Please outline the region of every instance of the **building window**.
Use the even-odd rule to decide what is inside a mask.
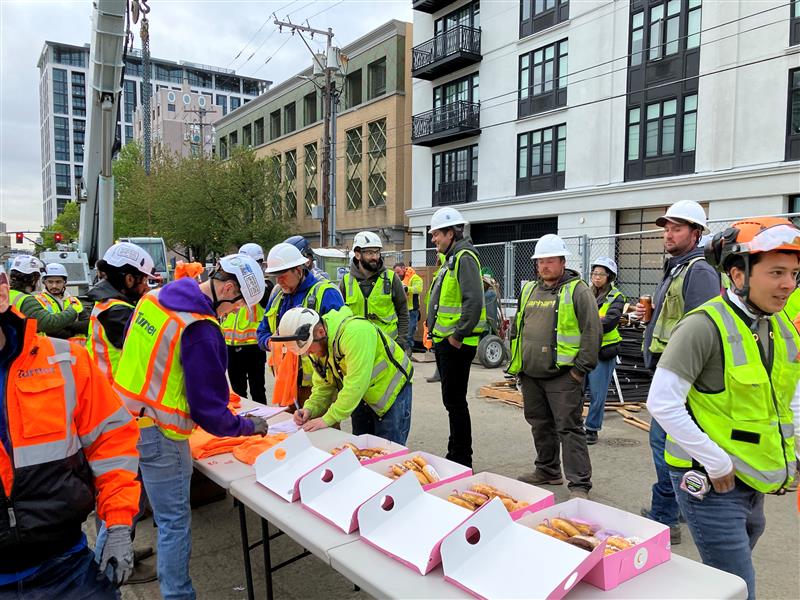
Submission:
[[[256,146],[262,145],[264,142],[264,117],[254,120],[253,129],[253,145]]]
[[[154,64],[153,67],[153,71],[154,79],[179,84],[183,83],[183,69],[180,67],[174,67],[166,65]]]
[[[381,119],[368,124],[368,197],[369,207],[385,206],[387,194],[386,177],[386,119]]]
[[[248,124],[243,127],[242,131],[243,133],[243,146],[247,148],[252,147],[252,125]]]
[[[276,154],[268,158],[270,169],[271,167],[274,180],[273,182],[276,189],[280,188],[282,177],[282,173],[281,154]],[[272,211],[273,217],[278,218],[282,216],[281,198],[279,194],[275,193],[270,203]]]
[[[197,86],[207,88],[212,88],[212,78],[211,74],[190,69],[186,70],[188,82],[190,86]]]
[[[176,112],[176,105],[172,103],[168,103],[167,106],[167,111],[170,112]]]
[[[296,114],[295,103],[291,103],[284,107],[284,134],[288,134],[296,130]]]
[[[231,95],[230,100],[230,109],[231,111],[235,110],[241,106],[241,99],[237,97]]]
[[[67,77],[67,71],[62,69],[52,69],[53,85],[53,100],[54,106],[53,111],[57,114],[68,114],[68,100]]]
[[[567,105],[568,41],[565,39],[522,55],[519,60],[519,93],[518,116],[522,117]]]
[[[433,155],[433,191],[432,202],[433,206],[440,206],[465,203],[475,201],[477,197],[478,169],[478,145],[447,151]]]
[[[363,157],[363,140],[361,127],[346,131],[346,186],[347,210],[357,210],[361,209],[363,200],[362,163]]]
[[[373,99],[386,93],[386,58],[384,57],[368,65],[368,73],[369,99]]]
[[[686,96],[661,100],[649,103],[642,107],[629,107],[627,122],[626,180],[632,180],[689,173],[694,172],[694,157],[697,121],[697,94],[691,94]]]
[[[434,88],[434,109],[438,108],[461,101],[476,103],[480,102],[479,87],[479,76],[477,72],[460,79],[449,82],[441,86]]]
[[[136,93],[136,86],[134,81],[125,79],[124,82],[124,107],[125,123],[132,123],[137,104]]]
[[[786,160],[796,160],[800,159],[800,69],[795,69],[789,72],[789,89],[786,148]]]
[[[544,30],[558,23],[565,21],[569,18],[569,0],[520,0],[520,27],[519,36],[522,38]]]
[[[517,180],[516,191],[517,195],[523,195],[564,189],[565,185],[566,155],[566,142],[567,132],[566,123],[526,133],[518,135],[517,158]]]
[[[297,214],[297,199],[296,192],[297,166],[296,151],[292,150],[285,153],[284,157],[286,185],[285,206],[287,216],[294,218]]]
[[[72,66],[83,67],[87,67],[87,59],[88,51],[57,47],[53,47],[53,62],[60,64]]]
[[[236,93],[240,93],[240,81],[238,77],[233,77],[221,76],[217,75],[216,80],[216,89],[223,91]]]
[[[85,120],[77,119],[73,119],[73,159],[75,162],[82,163],[84,159],[85,129]],[[77,170],[76,166],[76,178],[78,178]]]
[[[70,161],[70,153],[69,122],[67,118],[63,117],[54,117],[54,138],[55,160]]]
[[[228,110],[227,105],[227,96],[218,94],[216,96],[216,105],[221,107],[223,116],[227,115]]]
[[[229,135],[229,142],[231,150],[237,146],[238,144],[238,131],[232,131]]]
[[[136,77],[143,77],[143,70],[142,63],[137,60],[133,60],[130,58],[126,58],[124,62],[125,68],[125,75]]]
[[[346,102],[345,104],[347,108],[351,108],[357,106],[362,103],[362,72],[360,69],[347,75],[345,85]]]
[[[644,3],[643,9],[631,13],[630,36],[630,66],[641,65],[645,54],[648,61],[658,61],[700,46],[702,0],[664,0],[655,4]]]
[[[223,136],[219,138],[219,155],[221,159],[228,159],[228,141],[227,137]]]
[[[71,75],[72,109],[73,116],[86,117],[86,97],[85,74],[81,72],[73,71]]]
[[[441,18],[437,19],[434,24],[434,36],[439,36],[447,31],[462,26],[470,27],[476,29],[480,27],[480,3],[476,1],[465,5]]]
[[[304,125],[307,126],[317,121],[318,118],[317,113],[317,95],[315,91],[304,96],[303,103]]]
[[[280,108],[270,114],[270,140],[273,140],[281,136],[281,113]]]
[[[56,194],[70,196],[71,194],[71,185],[70,164],[55,163],[56,171]]]
[[[260,91],[260,82],[257,80],[251,80],[243,79],[242,82],[243,93],[251,96],[255,96],[259,95]]]
[[[304,201],[305,215],[310,216],[312,213],[312,208],[317,205],[318,201],[317,188],[317,147],[315,142],[304,146],[304,182],[305,186]]]

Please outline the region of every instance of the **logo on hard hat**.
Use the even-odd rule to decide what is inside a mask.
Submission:
[[[136,249],[129,246],[118,246],[115,252],[118,256],[125,258],[131,259],[133,261],[138,261],[140,257],[139,253]]]
[[[259,292],[259,287],[258,280],[250,265],[245,263],[241,267],[243,274],[243,278],[250,296],[257,296]]]

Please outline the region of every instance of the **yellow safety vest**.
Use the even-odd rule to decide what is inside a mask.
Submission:
[[[24,301],[27,297],[32,295],[18,290],[10,289],[9,292],[9,300],[10,304],[16,308],[22,314],[22,305]]]
[[[415,273],[409,279],[408,283],[406,284],[407,288],[406,294],[407,300],[407,306],[409,310],[413,310],[413,295],[422,295],[424,281],[419,275]]]
[[[83,308],[79,299],[73,296],[66,296],[63,307],[52,295],[45,291],[34,296],[39,303],[51,314],[59,314],[68,306],[73,308],[79,315]],[[68,339],[81,344],[86,343],[88,336],[85,334],[75,334]]]
[[[703,392],[692,386],[687,399],[688,409],[697,424],[732,460],[736,477],[760,493],[771,493],[787,487],[793,479],[796,467],[795,458],[793,417],[790,404],[800,379],[800,336],[786,316],[779,312],[770,318],[774,355],[771,372],[767,371],[762,360],[758,342],[753,333],[723,297],[716,297],[694,311],[705,313],[717,327],[724,357],[724,389],[719,393]],[[667,464],[681,469],[696,466],[689,454],[668,435],[664,454]]]
[[[358,281],[349,273],[345,274],[342,280],[342,284],[345,291],[344,298],[345,305],[349,307],[355,316],[365,317],[392,338],[396,339],[398,332],[398,319],[392,297],[393,281],[395,275],[393,271],[385,269],[374,283],[368,299],[364,297]]]
[[[109,299],[95,303],[90,318],[86,348],[92,358],[113,385],[121,354],[121,350],[115,347],[108,338],[104,328],[98,319],[101,314],[115,306],[124,306],[133,311],[135,306],[121,299]]]
[[[466,248],[461,250],[441,265],[433,282],[427,293],[426,304],[428,312],[432,311],[435,315],[435,320],[431,335],[435,342],[440,342],[454,333],[461,316],[462,302],[462,295],[457,275],[461,258],[467,252],[476,262],[480,271],[480,262],[476,253]],[[480,339],[480,335],[488,330],[485,304],[483,304],[483,293],[481,292],[482,308],[478,323],[473,330],[472,334],[463,339],[463,343],[470,346],[477,346]],[[438,306],[431,306],[431,292],[437,282],[441,282],[439,301]]]
[[[257,330],[259,325],[265,314],[265,310],[259,303],[252,307],[245,306],[240,308],[238,311],[230,313],[226,316],[221,325],[225,339],[227,345],[236,346],[255,345],[258,343],[257,336]]]
[[[661,354],[665,349],[671,335],[678,323],[684,315],[685,305],[685,300],[683,296],[683,285],[689,269],[697,262],[705,259],[701,257],[697,257],[685,263],[674,268],[671,273],[671,280],[662,302],[659,314],[653,329],[649,351],[654,354]]]
[[[205,320],[219,327],[218,319],[209,315],[172,310],[165,307],[159,302],[159,289],[150,292],[141,299],[132,316],[115,376],[114,386],[129,411],[136,416],[147,416],[152,418],[166,437],[176,440],[187,439],[196,425],[191,418],[185,386],[184,371],[181,361],[181,339],[186,327],[195,322]]]
[[[599,315],[601,319],[605,317],[610,307],[616,298],[623,296],[617,289],[612,286],[606,296],[602,305],[599,310]],[[605,347],[622,342],[622,338],[617,326],[612,330],[604,334],[602,340],[601,347]]]
[[[576,315],[573,301],[574,291],[578,284],[583,283],[580,279],[575,279],[561,286],[557,298],[555,308],[557,321],[554,336],[556,348],[556,367],[572,366],[580,348],[581,334]],[[529,281],[524,286],[521,295],[521,301],[515,318],[516,322],[515,327],[516,336],[511,341],[511,361],[507,370],[509,374],[516,375],[523,369],[521,343],[525,309],[538,281]]]

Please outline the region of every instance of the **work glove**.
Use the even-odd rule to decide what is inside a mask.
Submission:
[[[106,541],[102,551],[99,569],[114,585],[119,586],[125,582],[132,572],[133,568],[133,544],[130,525],[117,525],[108,528]]]
[[[263,436],[268,433],[268,424],[266,420],[258,416],[249,414],[245,415],[245,419],[252,423],[254,427],[253,435],[258,434]]]
[[[69,297],[69,305],[76,313],[80,314],[83,310],[83,306],[79,299],[73,296]]]

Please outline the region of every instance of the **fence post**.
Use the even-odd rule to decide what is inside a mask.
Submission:
[[[590,250],[590,241],[587,234],[583,234],[581,237],[581,244],[583,248],[582,264],[583,264],[582,276],[586,281],[589,277],[589,271],[591,266],[590,261],[591,261]]]
[[[515,245],[511,242],[505,242],[504,247],[505,260],[504,263],[504,287],[503,292],[504,298],[511,299],[515,298]]]

